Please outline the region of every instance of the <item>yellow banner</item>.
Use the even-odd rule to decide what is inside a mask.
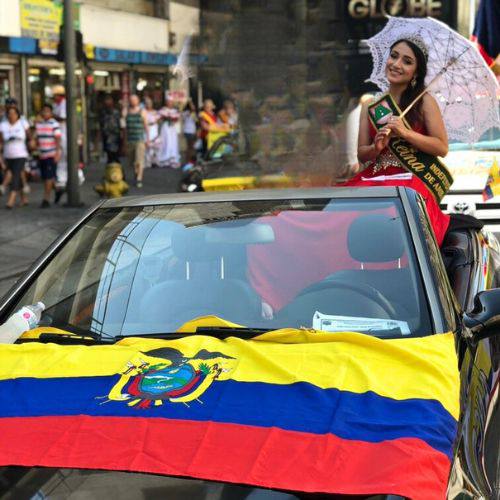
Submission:
[[[62,23],[62,4],[49,0],[20,0],[20,7],[21,36],[43,40],[59,41],[59,36],[60,26]]]

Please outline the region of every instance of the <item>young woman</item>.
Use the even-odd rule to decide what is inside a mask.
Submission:
[[[145,166],[146,168],[158,166],[159,138],[159,126],[160,116],[158,112],[154,107],[153,101],[150,97],[146,97],[144,100],[145,113],[149,129],[149,143],[146,148],[146,153]]]
[[[11,188],[5,208],[12,209],[14,206],[19,193],[22,205],[27,205],[28,201],[23,189],[23,175],[24,167],[28,157],[27,142],[29,131],[26,122],[21,119],[20,110],[16,107],[10,107],[7,115],[7,119],[0,124],[0,147],[3,147],[3,158],[6,164],[2,166],[11,173]]]
[[[377,131],[371,123],[368,116],[370,102],[362,106],[358,142],[358,158],[361,165],[365,164],[365,168],[344,185],[348,186],[401,185],[413,188],[421,194],[425,201],[430,220],[439,244],[441,244],[449,224],[449,216],[442,213],[436,200],[423,182],[403,168],[387,146],[391,139],[399,136],[419,150],[434,156],[445,156],[448,151],[448,138],[439,107],[431,95],[425,94],[409,112],[406,116],[411,128],[405,126],[402,119],[396,116],[390,117],[385,127]],[[420,39],[407,40],[402,38],[391,47],[385,70],[389,84],[388,92],[403,111],[424,89],[424,84],[427,68],[426,46]]]
[[[179,142],[177,128],[177,123],[180,118],[180,113],[174,105],[174,101],[169,97],[166,98],[165,105],[160,109],[159,113],[162,123],[160,131],[161,141],[161,147],[158,157],[159,165],[162,167],[167,167],[178,168],[180,165]]]

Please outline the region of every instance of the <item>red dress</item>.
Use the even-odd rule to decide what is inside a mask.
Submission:
[[[402,167],[397,159],[387,147],[381,153],[375,162],[372,162],[368,167],[342,185],[345,186],[403,186],[411,188],[418,192],[424,199],[431,224],[433,228],[438,244],[441,245],[449,225],[450,217],[442,212],[434,197],[426,186],[422,181]],[[415,126],[415,131],[426,135],[425,127],[421,126]],[[374,139],[376,132],[372,124],[370,122],[370,137]]]

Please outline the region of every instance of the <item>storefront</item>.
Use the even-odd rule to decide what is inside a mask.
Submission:
[[[19,79],[19,59],[0,54],[0,106],[3,106],[7,97],[11,97],[19,95],[20,84]]]

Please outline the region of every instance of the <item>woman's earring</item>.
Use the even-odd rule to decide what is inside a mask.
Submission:
[[[411,81],[411,86],[414,87],[415,87],[417,82],[416,83],[416,79],[414,76],[413,79]]]

